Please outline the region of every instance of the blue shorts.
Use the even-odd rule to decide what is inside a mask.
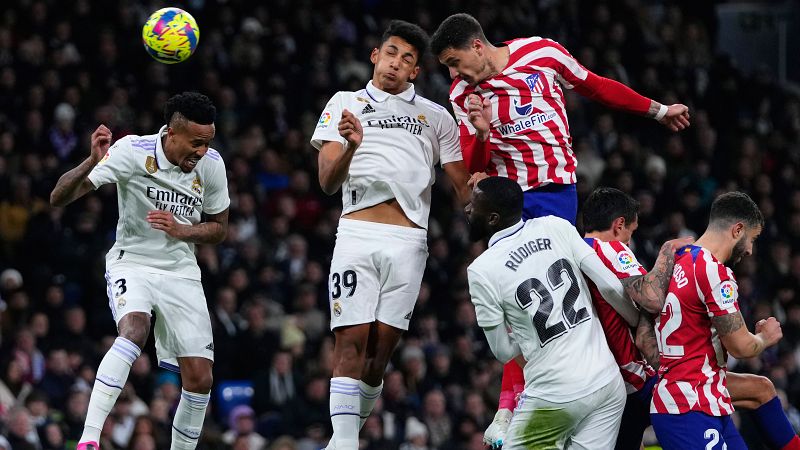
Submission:
[[[622,420],[615,448],[617,450],[640,450],[644,431],[650,424],[650,405],[653,389],[658,380],[657,376],[649,377],[642,389],[627,396],[626,405],[622,416]]]
[[[747,446],[736,428],[730,416],[711,416],[701,412],[692,412],[681,414],[651,414],[651,421],[660,445],[666,450],[747,450]]]
[[[577,192],[575,184],[549,184],[542,187],[529,190],[524,193],[524,203],[522,215],[523,220],[552,215],[565,219],[574,225],[575,223],[577,211]]]

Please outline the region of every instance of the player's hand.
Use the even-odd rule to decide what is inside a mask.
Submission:
[[[180,239],[182,238],[185,225],[176,222],[173,214],[169,212],[161,210],[152,210],[147,213],[146,221],[151,224],[151,228],[163,231],[173,238]]]
[[[662,247],[666,247],[671,253],[675,253],[681,248],[691,244],[694,242],[694,238],[690,236],[682,237],[665,242]]]
[[[760,335],[764,341],[767,347],[777,344],[783,335],[780,323],[773,317],[769,317],[769,318],[758,321],[755,326],[756,334]]]
[[[690,124],[689,120],[690,118],[688,107],[682,104],[674,104],[668,106],[667,114],[658,122],[675,132],[688,128]]]
[[[100,162],[106,154],[111,145],[112,135],[111,130],[104,125],[100,125],[91,135],[91,152],[90,156],[93,162],[96,164]]]
[[[496,414],[493,421],[489,426],[484,433],[483,442],[491,448],[494,449],[501,449],[513,415],[512,411],[508,409],[499,409]]]
[[[486,173],[482,172],[477,172],[473,174],[472,174],[467,183],[467,184],[470,189],[474,189],[478,182],[484,179],[489,177]]]
[[[341,119],[338,126],[339,134],[346,139],[350,146],[355,149],[361,145],[363,137],[363,129],[359,120],[355,115],[346,109],[343,111]]]
[[[467,107],[468,119],[476,130],[476,133],[479,140],[484,141],[488,139],[489,135],[491,116],[491,102],[487,99],[483,99],[476,94],[470,94],[467,99]]]

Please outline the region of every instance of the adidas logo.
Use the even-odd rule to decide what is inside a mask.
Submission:
[[[410,313],[409,311],[409,313],[405,315],[404,319],[406,320],[410,320],[412,316],[413,312],[412,310]]]
[[[213,342],[211,342],[204,348],[211,351],[214,351],[214,346]]]
[[[361,115],[375,112],[375,109],[370,105],[372,104],[368,104],[362,109],[361,114],[363,114]]]

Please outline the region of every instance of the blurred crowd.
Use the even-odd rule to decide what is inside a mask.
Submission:
[[[88,155],[89,135],[100,122],[112,128],[115,140],[127,134],[154,134],[162,124],[162,106],[169,95],[194,89],[211,96],[218,108],[216,147],[226,160],[231,197],[230,232],[224,244],[197,250],[215,333],[215,385],[239,381],[252,396],[250,403],[224,409],[225,395],[215,390],[199,449],[309,450],[323,447],[329,435],[328,394],[333,342],[328,327],[327,272],[341,208],[340,195],[325,196],[317,186],[316,151],[307,143],[321,109],[336,90],[360,90],[372,74],[368,56],[390,18],[409,19],[431,32],[446,15],[464,11],[477,16],[493,42],[537,34],[558,40],[589,69],[622,82],[663,103],[683,102],[691,107],[692,127],[679,135],[669,133],[650,120],[617,113],[568,94],[569,121],[579,162],[579,193],[582,199],[597,185],[616,186],[642,202],[633,250],[649,266],[663,240],[703,232],[710,202],[720,191],[746,190],[760,205],[767,223],[754,255],[736,266],[741,306],[749,325],[772,314],[784,324],[784,341],[757,359],[732,362],[733,370],[768,375],[780,392],[793,425],[800,427],[800,302],[800,98],[775,84],[769,71],[741,74],[730,57],[715,52],[716,30],[713,2],[637,0],[442,1],[187,0],[179,5],[193,13],[202,31],[199,48],[189,61],[171,67],[151,61],[141,47],[141,24],[163,3],[128,0],[17,0],[0,6],[0,392],[1,449],[66,449],[79,438],[96,367],[117,332],[107,305],[103,257],[113,241],[118,210],[115,187],[104,187],[65,209],[49,207],[49,193],[58,177]],[[481,434],[494,415],[502,368],[489,353],[468,296],[465,268],[485,247],[469,242],[464,219],[447,182],[435,184],[429,234],[430,257],[412,323],[387,373],[382,397],[361,433],[364,450],[482,449]],[[102,450],[168,448],[171,418],[180,392],[178,377],[155,367],[152,338],[103,430]],[[445,105],[450,79],[434,57],[427,56],[417,88],[426,97]],[[749,416],[738,416],[745,436],[750,436]]]

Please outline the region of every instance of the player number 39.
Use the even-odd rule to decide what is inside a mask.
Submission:
[[[357,285],[357,276],[355,271],[351,270],[346,270],[340,274],[341,273],[331,273],[331,295],[333,299],[339,299],[342,295],[342,288],[350,290],[347,293],[346,297],[351,297],[355,292]]]

